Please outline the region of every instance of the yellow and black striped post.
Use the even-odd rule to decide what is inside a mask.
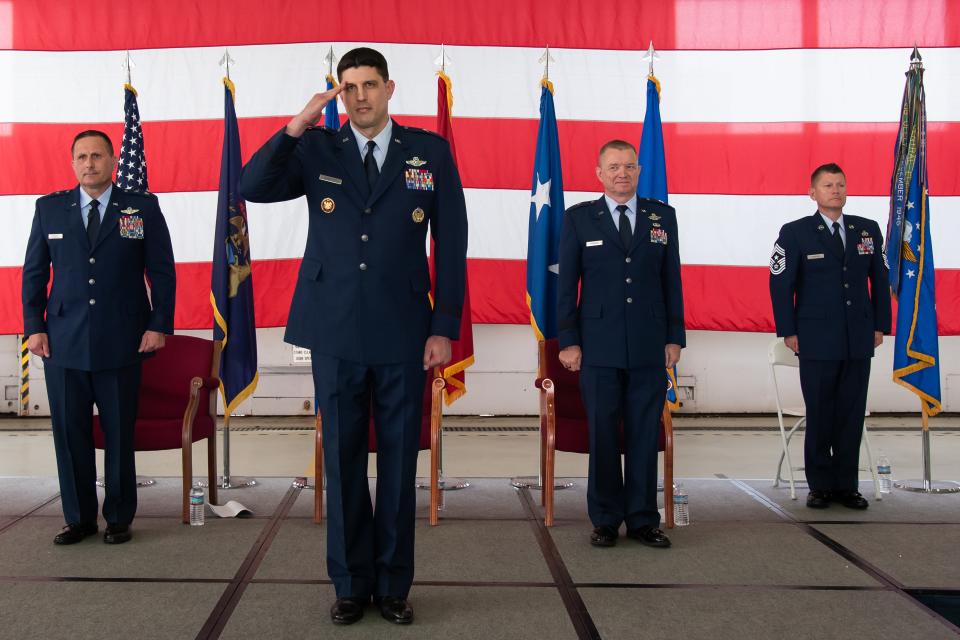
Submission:
[[[21,357],[21,374],[20,397],[20,416],[29,416],[30,412],[29,399],[29,359],[28,340],[27,336],[22,336],[20,353]]]

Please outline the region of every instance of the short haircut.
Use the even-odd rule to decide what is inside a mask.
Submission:
[[[384,81],[389,80],[388,66],[385,58],[379,51],[366,47],[361,47],[351,50],[342,56],[337,66],[337,75],[338,81],[342,79],[342,75],[345,70],[363,66],[367,66],[375,68]]]
[[[91,130],[83,130],[75,136],[71,148],[71,156],[72,156],[77,142],[83,138],[92,137],[98,137],[103,139],[106,143],[110,155],[113,156],[114,152],[113,146],[111,141],[107,134],[99,130]]]
[[[603,154],[609,149],[625,150],[630,149],[636,154],[637,152],[636,148],[631,144],[625,141],[616,139],[606,142],[600,149],[598,155],[598,167]]]
[[[828,173],[831,174],[839,174],[845,177],[845,173],[839,165],[835,163],[829,163],[818,166],[813,172],[811,176],[811,186],[814,186],[818,177],[822,174]]]

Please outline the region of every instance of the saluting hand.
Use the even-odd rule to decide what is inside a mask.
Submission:
[[[165,346],[165,335],[160,332],[147,330],[143,336],[138,351],[140,353],[148,353],[157,351]]]
[[[317,123],[323,114],[326,105],[338,95],[342,90],[342,84],[335,87],[322,93],[318,93],[314,95],[300,113],[289,122],[286,127],[286,133],[293,137],[300,137],[307,128]]]

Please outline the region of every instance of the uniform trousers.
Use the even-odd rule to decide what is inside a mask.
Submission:
[[[805,472],[810,491],[856,491],[858,487],[858,468],[871,362],[870,358],[841,360],[812,360],[801,357],[799,361],[801,387],[806,409],[806,429],[804,449]]]
[[[102,510],[106,523],[116,525],[129,525],[133,520],[137,506],[137,495],[134,444],[134,428],[137,412],[141,374],[141,363],[109,370],[87,371],[60,367],[47,362],[44,367],[51,417],[64,517],[68,524],[96,524],[98,503],[96,488],[95,448],[92,429],[93,405],[97,406],[105,443],[104,460],[105,495]]]
[[[625,369],[584,365],[580,373],[581,392],[588,419],[590,451],[587,499],[589,517],[595,527],[605,526],[618,529],[624,521],[629,530],[645,526],[659,526],[660,517],[657,505],[657,458],[661,416],[665,392],[663,366]],[[624,469],[621,473],[620,423],[623,427]]]
[[[421,362],[377,365],[361,364],[313,352],[312,365],[316,396],[321,417],[324,448],[324,467],[327,483],[327,568],[338,597],[392,596],[406,599],[412,583],[414,572],[414,534],[416,499],[415,483],[425,377]],[[370,413],[372,409],[377,443],[376,508],[372,507],[367,475]]]

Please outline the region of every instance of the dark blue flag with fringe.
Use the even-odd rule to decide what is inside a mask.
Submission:
[[[234,103],[235,89],[233,83],[224,77],[225,98],[224,134],[212,268],[211,301],[214,314],[213,338],[221,343],[221,353],[219,373],[225,409],[224,414],[227,419],[239,404],[253,393],[258,381],[256,331],[254,313],[254,300],[247,212],[244,200],[239,197],[238,184],[242,164],[238,126]]]

